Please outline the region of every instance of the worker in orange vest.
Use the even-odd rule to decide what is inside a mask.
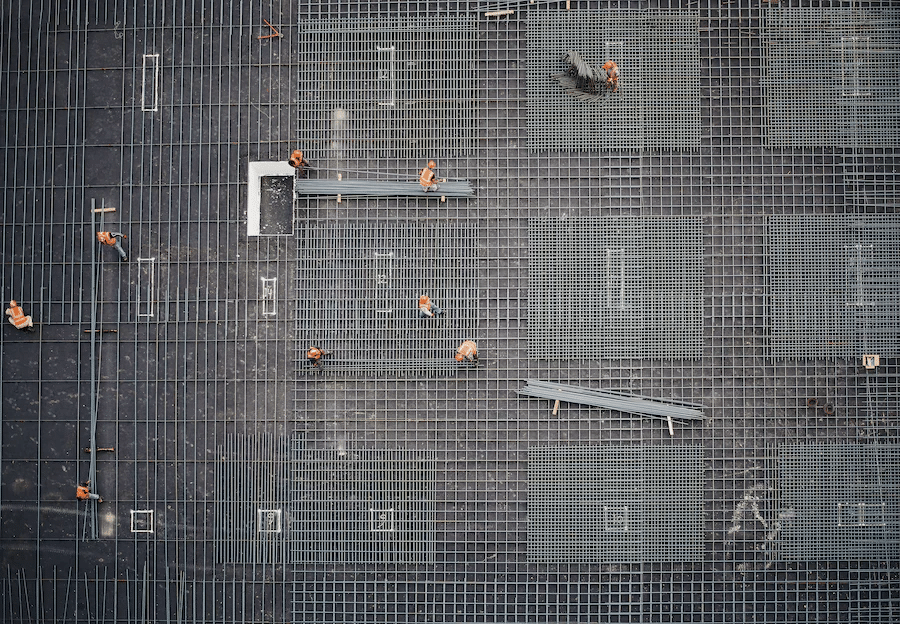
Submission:
[[[436,165],[435,161],[430,160],[425,168],[422,169],[420,173],[419,181],[425,192],[438,190],[437,179],[436,181],[434,169]]]
[[[294,149],[287,163],[296,169],[302,169],[309,166],[309,163],[305,160],[303,152],[299,149]]]
[[[613,60],[609,60],[601,67],[606,73],[606,78],[605,85],[607,89],[612,89],[613,92],[617,92],[618,88],[619,72],[617,64]]]
[[[435,305],[428,295],[420,295],[418,307],[420,317],[434,317],[442,314],[444,311]]]
[[[469,362],[478,363],[477,349],[476,344],[473,340],[465,340],[459,347],[455,356],[455,359],[460,362],[465,360]]]
[[[313,346],[307,352],[307,357],[308,361],[313,367],[317,367],[322,357],[331,353],[332,352]]]
[[[97,240],[102,244],[114,247],[119,254],[122,261],[127,261],[128,259],[127,255],[120,242],[119,238],[127,238],[127,236],[122,233],[114,232],[108,232],[97,231]]]
[[[96,500],[100,503],[102,503],[103,499],[99,497],[99,495],[90,492],[89,486],[90,482],[89,480],[77,486],[76,493],[76,498],[80,500]]]
[[[33,332],[35,331],[33,320],[31,316],[25,316],[23,310],[14,299],[10,301],[10,307],[6,311],[6,315],[10,317],[9,322],[17,329]]]

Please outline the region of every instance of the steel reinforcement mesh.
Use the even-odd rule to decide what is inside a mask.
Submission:
[[[529,220],[529,257],[528,324],[529,356],[538,359],[588,359],[600,357],[635,357],[679,358],[700,357],[703,330],[702,299],[703,255],[701,221],[694,217],[564,217]]]
[[[759,81],[765,89],[768,113],[768,144],[772,146],[895,146],[900,136],[897,120],[900,116],[900,86],[894,78],[900,70],[900,9],[862,1],[855,6],[821,6],[773,7],[764,13],[762,36],[767,50],[765,72]]]
[[[703,448],[696,446],[597,446],[531,447],[528,452],[528,561],[545,563],[636,562],[687,562],[703,560]]]
[[[897,314],[900,295],[900,218],[885,216],[811,215],[779,215],[770,218],[771,298],[771,330],[772,352],[775,357],[815,357],[823,355],[850,357],[872,354],[894,357],[900,356],[900,318]]]
[[[0,620],[7,622],[185,621],[192,622],[839,622],[892,623],[900,619],[900,560],[894,543],[875,551],[851,541],[825,558],[783,556],[779,550],[812,543],[784,541],[779,524],[789,519],[778,468],[780,449],[801,445],[896,446],[900,440],[900,364],[885,354],[875,369],[864,369],[860,353],[773,358],[770,223],[778,216],[897,216],[899,152],[893,145],[853,141],[798,145],[770,145],[767,17],[773,10],[849,8],[838,1],[572,0],[572,12],[696,13],[700,140],[646,149],[529,148],[529,14],[566,11],[565,2],[298,2],[294,0],[61,0],[5,4],[0,14],[5,136],[0,283],[40,325],[37,334],[1,331]],[[471,294],[481,365],[445,375],[298,375],[299,264],[309,260],[289,236],[247,236],[247,162],[282,161],[299,146],[312,164],[311,179],[416,180],[418,171],[433,157],[441,177],[471,181],[476,197],[443,202],[406,198],[297,200],[293,208],[298,236],[308,223],[441,222],[463,230],[459,254],[476,267]],[[700,357],[618,356],[539,360],[529,357],[530,221],[622,217],[699,218],[702,260]],[[693,561],[537,562],[528,560],[529,448],[698,447],[703,450],[702,555]],[[381,118],[341,114],[300,90],[320,68],[322,45],[306,46],[308,24],[349,22],[470,24],[447,38],[473,43],[471,77],[461,62],[459,92],[472,94],[472,150],[464,154],[465,124],[438,113],[462,138],[429,123],[426,96],[420,138],[393,132]],[[282,533],[237,546],[227,540],[250,535],[250,513],[229,537],[216,515],[260,496],[276,503],[275,480],[313,490],[317,499],[284,489],[331,538],[350,535],[335,551],[357,562],[304,561],[315,550],[293,526],[289,504],[281,517]],[[705,421],[668,428],[658,419],[518,396],[524,379],[541,379],[704,405]],[[305,462],[321,451],[325,473],[309,481],[277,476],[263,451],[243,470],[241,435],[290,441]],[[389,486],[434,502],[434,517],[398,552],[384,547],[391,507],[365,503],[390,498]],[[131,261],[123,264],[93,242],[99,224],[124,230]],[[894,2],[852,4],[885,19],[870,19],[874,38],[890,33]],[[860,453],[863,474],[891,473],[896,451]],[[73,484],[89,477],[104,503],[74,501]],[[362,514],[370,524],[335,523],[326,504]],[[621,140],[635,146],[636,111],[623,111]],[[256,529],[275,530],[278,516],[257,504]],[[366,90],[343,98],[361,111],[375,87],[360,78]],[[840,512],[858,518],[877,513],[848,499]],[[873,47],[872,76],[891,62]],[[330,302],[334,287],[316,282],[313,295]],[[345,30],[349,50],[362,50],[361,36]],[[795,478],[821,484],[820,476],[798,469]],[[635,69],[624,59],[622,88]],[[280,547],[281,564],[260,545]],[[284,468],[301,466],[291,452]],[[439,38],[423,33],[417,47]],[[425,82],[408,87],[428,96]],[[666,114],[648,105],[640,115]]]
[[[665,11],[586,10],[554,11],[529,11],[527,20],[528,146],[533,150],[573,150],[667,148],[688,148],[700,146],[700,70],[698,16],[697,11]],[[590,100],[581,100],[566,91],[554,77],[567,70],[563,58],[570,51],[576,52],[596,71],[608,60],[616,61],[620,72],[619,89]]]

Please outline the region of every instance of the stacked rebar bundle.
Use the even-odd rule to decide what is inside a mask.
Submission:
[[[643,416],[671,420],[702,420],[704,416],[701,410],[702,406],[676,402],[661,402],[634,395],[597,390],[583,387],[530,379],[517,394],[571,403],[578,403],[606,409],[637,414]]]
[[[344,180],[328,179],[309,179],[297,178],[294,187],[295,197],[333,197],[339,195],[343,197],[395,197],[410,196],[431,197],[438,199],[445,197],[465,198],[474,196],[474,190],[467,180],[452,180],[440,183],[437,190],[426,192],[418,182],[386,181],[359,179]]]
[[[568,64],[567,72],[552,76],[564,89],[566,93],[580,100],[590,101],[602,99],[604,94],[600,86],[604,83],[600,72],[585,61],[577,51],[569,50],[563,58],[564,62]]]

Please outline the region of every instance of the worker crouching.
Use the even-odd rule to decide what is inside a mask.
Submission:
[[[89,480],[77,486],[76,491],[76,498],[79,500],[95,500],[101,504],[104,500],[98,495],[94,493],[90,492],[89,486],[90,482]]]
[[[422,295],[419,297],[418,312],[420,317],[430,317],[432,318],[443,314],[443,310],[434,304],[428,295]]]
[[[465,340],[459,347],[455,356],[455,359],[460,362],[466,361],[472,363],[478,363],[477,348],[476,343],[471,340]]]
[[[302,174],[305,168],[309,167],[309,163],[305,160],[303,152],[299,149],[295,149],[291,154],[288,160],[288,164],[296,169],[300,170]]]
[[[128,259],[127,255],[120,242],[120,240],[128,237],[122,233],[116,232],[107,232],[97,231],[97,240],[102,244],[115,248],[119,255],[122,261],[127,261]]]
[[[35,331],[33,320],[31,316],[26,316],[21,308],[15,300],[10,300],[10,307],[6,309],[6,314],[9,318],[9,322],[17,329],[31,332]]]
[[[306,355],[308,363],[313,367],[319,367],[321,358],[324,356],[328,355],[332,352],[313,346],[308,350]]]
[[[430,160],[425,168],[420,171],[419,181],[425,192],[433,191],[437,191],[439,187],[438,186],[435,171],[436,165],[435,161]]]
[[[617,65],[613,60],[609,60],[601,67],[605,72],[605,87],[615,92],[618,92],[619,70]]]

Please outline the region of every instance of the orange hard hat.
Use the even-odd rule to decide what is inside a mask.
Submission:
[[[434,168],[437,166],[435,161],[431,160],[429,160],[428,165],[429,168]]]
[[[10,305],[11,307],[15,307],[17,306],[17,302],[14,300],[10,300]]]

